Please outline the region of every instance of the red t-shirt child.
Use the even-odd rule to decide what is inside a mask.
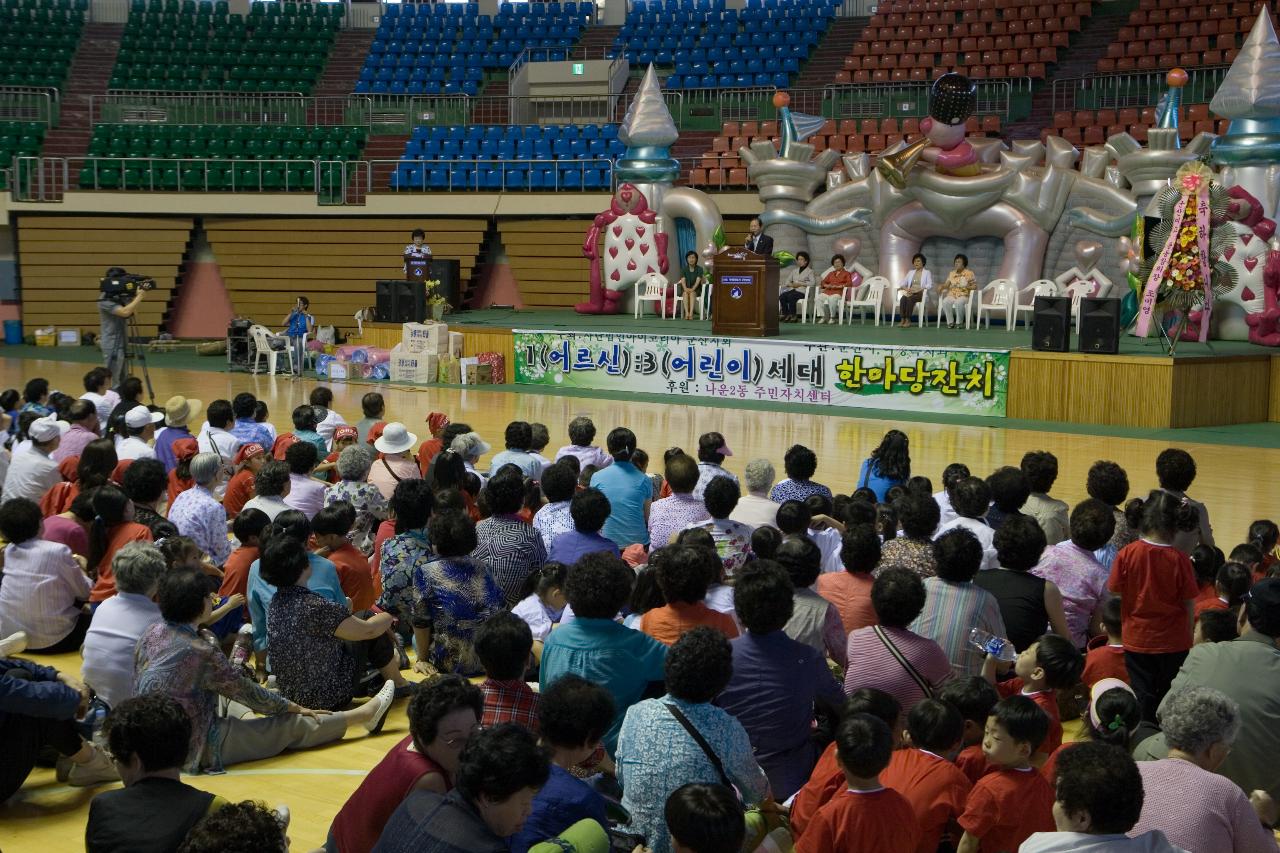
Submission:
[[[1224,610],[1229,609],[1228,602],[1216,595],[1211,599],[1205,599],[1197,600],[1194,609],[1194,616],[1198,619],[1201,614],[1208,610]]]
[[[883,785],[902,794],[911,806],[921,834],[916,853],[936,853],[943,834],[964,811],[967,797],[973,785],[958,767],[940,756],[921,749],[909,748],[894,751],[887,769],[879,776]]]
[[[375,533],[374,550],[370,560],[370,569],[378,595],[380,595],[382,588],[380,572],[380,565],[382,546],[385,541],[395,536],[395,521],[390,518],[381,522]]]
[[[1029,698],[1045,712],[1049,719],[1049,728],[1045,739],[1035,751],[1039,753],[1051,754],[1062,744],[1063,732],[1057,700],[1055,692],[1049,689],[1033,692],[1023,692],[1024,684],[1022,679],[1014,678],[997,684],[997,692],[1003,698],[1020,694]]]
[[[255,473],[245,467],[234,474],[228,483],[223,498],[223,505],[229,519],[234,519],[242,510],[245,504],[255,496]]]
[[[372,607],[377,601],[368,560],[354,546],[347,542],[326,557],[335,564],[344,594],[352,600],[352,613],[359,613]]]
[[[878,853],[915,853],[919,845],[920,829],[915,823],[915,815],[909,802],[897,791],[883,787],[873,791],[855,791],[846,789],[821,808],[796,844],[796,853],[862,853],[869,850]]]
[[[1198,591],[1190,558],[1172,545],[1160,545],[1141,539],[1124,547],[1117,555],[1108,584],[1109,590],[1121,597],[1123,640],[1126,651],[1145,654],[1168,654],[1188,651],[1192,645],[1192,632],[1186,604],[1197,597]]]
[[[790,814],[790,825],[795,837],[799,838],[820,809],[842,790],[847,789],[847,784],[843,771],[839,766],[836,759],[836,744],[831,742],[819,758],[809,779],[793,798]]]
[[[956,762],[957,766],[971,783],[975,784],[988,773],[997,768],[988,761],[980,743],[963,748],[957,757]]]
[[[1117,678],[1128,684],[1130,681],[1124,659],[1124,648],[1122,644],[1109,644],[1106,637],[1098,637],[1090,642],[1081,679],[1082,683],[1088,688],[1104,678]]]
[[[963,831],[981,839],[980,853],[999,853],[1016,850],[1033,832],[1054,832],[1055,826],[1052,810],[1055,797],[1054,790],[1034,768],[1020,769],[997,767],[976,783],[968,797],[965,811],[958,820]]]
[[[429,773],[437,773],[444,776],[447,788],[452,786],[447,774],[427,756],[414,749],[412,736],[407,736],[387,753],[352,794],[334,819],[331,830],[337,849],[343,851],[369,851],[376,845],[386,824],[396,809],[423,776]]]
[[[247,584],[250,568],[253,562],[259,559],[260,549],[255,546],[241,546],[233,551],[224,565],[222,582],[219,591],[219,595],[225,598],[237,593],[247,598]],[[247,620],[249,614],[246,603],[244,611]]]

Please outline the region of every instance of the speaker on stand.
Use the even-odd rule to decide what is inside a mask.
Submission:
[[[375,283],[375,321],[382,323],[422,322],[427,313],[425,285],[421,282],[414,282],[403,280],[380,280]]]
[[[1068,352],[1070,348],[1071,298],[1063,296],[1037,296],[1034,301],[1031,330],[1033,351]]]
[[[1120,322],[1121,300],[1117,298],[1104,298],[1086,297],[1081,299],[1078,350],[1083,353],[1114,354],[1118,353]]]

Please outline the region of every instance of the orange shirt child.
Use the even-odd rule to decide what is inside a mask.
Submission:
[[[1054,832],[1055,826],[1052,812],[1055,796],[1053,788],[1035,768],[1018,769],[998,765],[974,785],[958,823],[966,832],[981,839],[980,853],[999,853],[1016,850],[1034,832]]]
[[[1116,678],[1128,684],[1130,680],[1124,658],[1124,647],[1122,643],[1117,644],[1109,643],[1107,637],[1098,637],[1090,642],[1081,679],[1086,688],[1105,678]]]
[[[804,834],[799,837],[795,847],[796,853],[860,853],[865,850],[880,853],[915,853],[918,847],[920,834],[911,805],[900,793],[886,787],[873,791],[847,790],[835,797],[820,810]]]
[[[847,786],[844,774],[837,761],[836,754],[836,744],[833,742],[827,747],[818,760],[807,783],[793,796],[790,814],[790,824],[794,837],[800,837],[821,808]]]
[[[996,684],[997,692],[1003,698],[1015,695],[1023,695],[1035,702],[1047,715],[1050,722],[1048,734],[1036,752],[1049,756],[1063,744],[1063,730],[1055,691],[1050,689],[1023,693],[1024,684],[1022,679],[1017,677]]]
[[[731,640],[739,635],[738,627],[732,616],[710,609],[702,601],[692,603],[676,602],[647,611],[641,618],[640,627],[642,632],[669,646],[675,644],[681,636],[696,627],[705,626],[715,628]]]
[[[359,613],[372,607],[377,599],[374,589],[373,579],[368,561],[360,551],[348,542],[325,555],[335,565],[344,594],[352,600],[352,613]]]
[[[1190,559],[1175,547],[1141,539],[1124,547],[1117,555],[1108,584],[1109,591],[1121,597],[1121,603],[1124,647],[1127,651],[1145,654],[1168,654],[1188,651],[1192,645],[1192,628],[1187,606],[1199,593]]]
[[[916,853],[936,853],[944,832],[963,814],[972,783],[955,764],[931,752],[916,748],[894,750],[887,768],[880,776],[883,785],[900,793],[910,804],[921,834]]]
[[[975,784],[988,773],[997,768],[991,764],[985,756],[980,743],[963,748],[957,757],[956,762],[957,766],[970,782]]]
[[[111,566],[112,558],[124,545],[133,542],[152,542],[153,537],[149,528],[134,522],[125,522],[115,526],[108,531],[107,545],[103,556],[96,568],[97,579],[89,595],[89,602],[98,603],[116,595],[116,585]]]

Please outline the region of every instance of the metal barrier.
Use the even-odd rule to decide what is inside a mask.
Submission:
[[[837,17],[862,18],[870,17],[876,14],[880,0],[845,0],[837,10]]]
[[[850,118],[917,117],[928,114],[930,84],[921,82],[833,85],[822,88],[789,90],[791,111],[834,119]],[[716,128],[725,121],[768,121],[778,119],[778,110],[771,101],[776,90],[770,88],[706,89],[680,90],[689,111],[677,114],[677,126],[684,130],[698,119],[705,123],[710,120]],[[977,113],[998,115],[1005,120],[1009,116],[1014,80],[978,81]]]
[[[1166,71],[1144,72],[1099,74],[1054,80],[1052,92],[1052,108],[1053,112],[1155,106],[1167,91]],[[1183,88],[1182,103],[1203,103],[1210,100],[1231,66],[1219,65],[1188,68],[1188,84]]]
[[[9,182],[11,199],[21,202],[61,202],[67,190],[129,192],[309,192],[317,194],[322,204],[362,204],[370,167],[364,161],[310,160],[305,159],[253,160],[217,158],[20,157],[15,159]]]
[[[370,166],[368,192],[390,189],[397,192],[484,191],[505,192],[572,191],[612,192],[614,188],[613,161],[604,157],[578,160],[446,160],[424,161],[382,160],[367,161]],[[531,173],[536,168],[544,173],[535,186]]]
[[[50,126],[57,126],[59,102],[59,90],[52,87],[16,87],[2,86],[0,90],[0,121],[38,122]]]
[[[372,117],[372,100],[362,96],[310,97],[295,93],[236,94],[203,92],[183,93],[152,91],[132,91],[90,96],[90,120],[92,125],[103,123],[123,124],[262,125],[331,125],[370,126]]]

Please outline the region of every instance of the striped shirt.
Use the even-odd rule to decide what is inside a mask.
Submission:
[[[1273,834],[1262,826],[1245,793],[1231,780],[1180,759],[1168,758],[1155,761],[1138,761],[1145,795],[1140,819],[1127,834],[1134,836],[1156,829],[1164,832],[1170,843],[1193,853],[1209,853],[1213,851],[1235,851],[1239,853],[1273,853],[1278,849]]]
[[[74,628],[82,610],[76,602],[87,600],[92,584],[66,545],[33,538],[19,544],[9,544],[4,551],[4,582],[0,586],[0,637],[19,631],[27,632],[29,648],[40,649],[54,645],[68,636]]]
[[[849,635],[847,657],[850,662],[844,682],[844,690],[847,696],[859,688],[868,687],[884,690],[897,700],[905,713],[926,696],[924,692],[879,638],[871,626],[853,632]],[[933,640],[918,635],[906,629],[887,627],[883,630],[901,654],[930,685],[936,688],[952,677],[952,668],[945,651]]]
[[[506,607],[510,608],[519,602],[526,578],[546,562],[547,552],[540,535],[529,525],[511,515],[496,515],[479,522],[476,526],[477,546],[471,555],[483,564],[503,593]]]
[[[997,599],[989,592],[971,582],[955,583],[934,577],[925,579],[926,600],[924,608],[910,627],[912,632],[936,642],[945,651],[955,675],[959,677],[981,674],[985,654],[972,645],[967,638],[972,628],[979,628],[997,637],[1005,637],[1005,628]]]

